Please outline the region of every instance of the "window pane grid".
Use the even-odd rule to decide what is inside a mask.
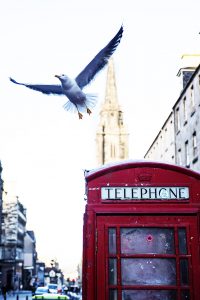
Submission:
[[[109,236],[109,254],[116,254],[116,228],[109,228],[109,232],[108,230]]]
[[[116,254],[110,253],[109,258],[117,258],[117,280],[116,285],[109,285],[109,290],[115,290],[118,296],[113,299],[117,300],[121,300],[125,299],[126,291],[138,291],[136,290],[153,291],[159,291],[165,294],[165,291],[169,291],[169,295],[178,295],[173,299],[186,299],[190,299],[191,295],[191,291],[190,274],[189,270],[190,268],[190,255],[187,242],[188,238],[188,232],[184,233],[185,227],[180,227],[176,226],[172,227],[167,227],[165,228],[173,229],[174,233],[174,254],[152,254],[148,253],[140,254],[132,254],[128,253],[126,254],[122,253],[121,248],[121,228],[131,228],[133,227],[125,226],[121,227],[116,225]],[[132,285],[122,284],[122,259],[144,259],[171,259],[175,260],[176,271],[175,278],[175,284],[171,285],[158,285],[148,284],[144,286],[140,284],[136,285]],[[181,269],[188,270],[188,276],[181,275]],[[182,236],[185,240],[181,242],[183,243],[180,246],[180,239]],[[154,227],[160,229],[166,229],[163,227]],[[181,259],[183,262],[181,267]],[[148,240],[151,240],[150,236]],[[177,294],[174,293],[177,292]]]
[[[179,244],[178,235],[178,231],[177,227],[174,228],[175,236],[175,245],[176,253],[175,251],[176,257],[176,266],[177,274],[176,272],[177,280],[177,286],[180,286],[180,277],[179,262],[178,256],[179,254]]]
[[[187,247],[187,233],[185,228],[181,227],[179,228],[178,229],[178,239],[179,251],[179,255],[187,255],[188,252]]]

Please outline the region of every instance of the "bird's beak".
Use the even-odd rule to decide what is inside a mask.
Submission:
[[[55,77],[59,78],[60,76],[59,75],[55,75]]]

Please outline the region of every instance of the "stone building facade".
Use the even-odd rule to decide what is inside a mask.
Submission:
[[[23,204],[19,201],[18,196],[14,196],[13,187],[11,189],[7,187],[5,192],[5,185],[1,177],[2,169],[0,160],[0,290],[4,293],[11,290],[17,290],[21,288],[27,289],[31,289],[30,283],[32,279],[38,278],[41,273],[37,258],[36,245],[36,241],[34,231],[26,229],[27,218],[26,217],[26,209]],[[46,265],[42,262],[40,262],[41,267]],[[44,276],[44,266],[43,268],[43,278]],[[44,284],[44,278],[42,282]]]
[[[23,205],[19,202],[18,197],[11,198],[7,197],[9,198],[3,201],[3,211],[2,234],[2,254],[1,258],[2,278],[2,286],[9,290],[14,290],[18,289],[22,286],[23,282],[23,274],[24,252],[24,239],[26,231],[26,210]]]
[[[117,93],[116,82],[113,59],[110,59],[108,66],[106,86],[105,100],[101,107],[100,116],[100,120],[96,135],[97,159],[98,166],[100,165],[112,162],[117,161],[128,159],[128,133],[124,123],[124,119],[122,110],[118,102]]]
[[[30,230],[26,230],[26,233],[24,239],[24,252],[23,271],[23,285],[24,289],[29,289],[30,287],[30,283],[32,278],[38,276],[36,270],[37,255],[36,246],[36,240],[35,236],[34,231]],[[43,282],[44,284],[44,279]]]
[[[176,155],[176,163],[195,170],[200,171],[200,65],[193,74],[190,79],[188,83],[183,90],[179,98],[176,102],[173,108],[174,116],[175,128],[175,133],[176,149],[175,147]]]
[[[145,156],[146,159],[153,160],[161,161],[163,160],[166,162],[171,163],[175,163],[175,148],[174,127],[174,116],[173,112],[171,112],[152,144],[147,152]]]
[[[192,68],[185,68],[178,73],[182,76],[183,84],[183,88],[178,99],[175,103],[169,116],[160,132],[149,148],[144,157],[153,160],[158,160],[177,164],[200,172],[200,64],[196,69]],[[164,135],[163,134],[166,129],[169,133],[168,138],[161,139]],[[170,152],[166,151],[170,149]]]

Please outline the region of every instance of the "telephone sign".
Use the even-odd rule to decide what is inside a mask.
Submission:
[[[153,200],[160,199],[158,200],[165,199],[170,199],[168,200],[175,199],[179,200],[184,199],[189,199],[189,188],[187,187],[142,187],[138,186],[140,187],[102,187],[101,190],[101,196],[102,200],[127,200],[148,199]]]

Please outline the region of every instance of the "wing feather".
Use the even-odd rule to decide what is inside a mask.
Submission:
[[[10,81],[16,84],[21,85],[22,85],[33,90],[41,92],[45,94],[51,94],[62,95],[63,93],[63,91],[61,85],[51,85],[35,84],[30,84],[20,83],[16,81],[12,78],[10,76]]]
[[[96,55],[84,69],[75,79],[77,83],[81,89],[85,86],[89,84],[90,82],[100,70],[102,70],[106,64],[107,64],[109,59],[112,55],[116,49],[122,37],[123,31],[123,27],[122,25],[120,29],[118,32],[108,44]]]

